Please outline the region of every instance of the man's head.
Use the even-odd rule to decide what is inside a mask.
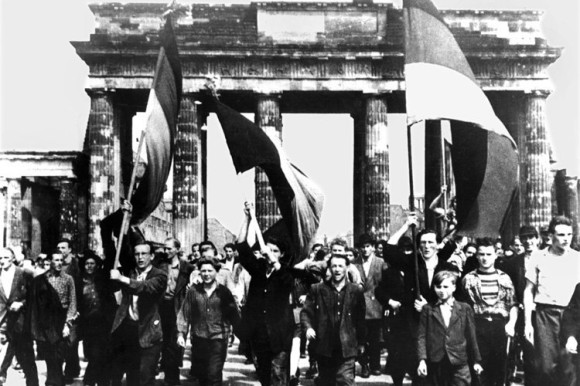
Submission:
[[[93,252],[91,251],[86,251],[84,257],[84,270],[85,274],[90,276],[94,274],[98,268],[100,268],[102,260]]]
[[[375,254],[379,257],[383,257],[383,252],[385,248],[386,241],[384,240],[377,240],[375,244]]]
[[[209,285],[213,284],[216,280],[217,273],[220,269],[220,265],[219,261],[215,258],[202,258],[196,263],[200,272],[200,276],[204,284]]]
[[[236,248],[234,244],[232,243],[227,243],[224,247],[225,259],[229,261],[233,260],[235,257],[236,252]]]
[[[362,252],[364,260],[365,259],[367,259],[375,253],[375,243],[376,243],[375,239],[371,236],[367,234],[362,234],[364,235],[361,235],[358,241],[358,245]]]
[[[520,228],[519,232],[519,236],[524,248],[525,252],[528,254],[538,249],[540,239],[538,232],[534,226],[525,225]]]
[[[348,247],[345,253],[348,259],[351,263],[358,257],[358,251],[354,248]]]
[[[167,256],[165,257],[169,260],[171,260],[179,255],[181,245],[179,241],[175,238],[167,238],[164,243],[164,252],[165,252]]]
[[[474,243],[469,243],[464,247],[463,251],[466,259],[476,255],[477,251],[477,245]]]
[[[482,238],[477,240],[477,257],[479,265],[479,269],[484,272],[492,271],[494,269],[494,265],[497,258],[497,255],[493,240],[490,238]]]
[[[58,251],[56,251],[50,255],[50,269],[54,272],[59,273],[62,271],[64,258],[62,254]]]
[[[328,266],[332,275],[332,279],[334,283],[339,283],[343,281],[346,277],[347,267],[350,263],[346,255],[344,254],[332,254],[328,262]]]
[[[315,243],[312,247],[311,249],[311,253],[314,254],[320,249],[323,247],[323,244],[319,243]]]
[[[549,232],[551,237],[551,249],[557,253],[562,253],[570,249],[573,236],[573,226],[572,221],[568,218],[564,216],[555,216],[551,221],[548,227]]]
[[[266,245],[269,247],[272,253],[272,257],[274,260],[274,262],[279,262],[281,258],[285,257],[286,250],[286,246],[284,242],[283,241],[273,237],[267,237],[265,240]]]
[[[57,243],[57,248],[59,252],[65,259],[69,257],[72,253],[71,241],[68,239],[62,239]]]
[[[525,251],[524,245],[523,244],[519,236],[514,236],[514,237],[510,246],[514,253],[518,255],[524,253]]]
[[[15,254],[12,249],[8,248],[0,248],[0,265],[3,270],[8,270],[14,264],[15,258]]]
[[[398,240],[397,244],[397,248],[406,255],[409,255],[413,253],[413,242],[411,238],[407,236],[403,236]]]
[[[348,247],[347,243],[344,239],[338,238],[336,238],[331,241],[330,246],[330,252],[333,254],[343,254],[346,252],[346,248]]]
[[[143,271],[149,267],[152,263],[153,258],[152,247],[150,243],[144,241],[137,243],[134,247],[134,257],[136,262],[137,268],[141,271]]]
[[[438,250],[437,247],[438,243],[436,231],[429,229],[425,229],[419,233],[417,238],[419,245],[419,249],[424,259],[430,259],[436,255]]]

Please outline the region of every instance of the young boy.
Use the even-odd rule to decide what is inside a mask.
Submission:
[[[426,384],[433,385],[471,385],[471,377],[468,362],[474,363],[473,368],[477,375],[483,371],[480,365],[481,359],[476,338],[473,311],[469,305],[455,300],[453,294],[456,288],[457,275],[452,272],[443,270],[434,274],[433,283],[438,300],[435,304],[427,304],[422,308],[417,340],[417,349],[419,361],[418,375],[422,377],[428,377]]]

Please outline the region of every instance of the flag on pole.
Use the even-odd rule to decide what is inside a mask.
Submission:
[[[466,58],[443,18],[430,0],[404,0],[405,56],[406,106],[409,126],[423,120],[450,119],[453,143],[451,153],[456,186],[458,233],[474,236],[493,236],[499,234],[506,214],[517,191],[518,171],[518,161],[516,145],[503,123],[497,118],[489,101],[477,82]]]
[[[258,166],[262,168],[267,176],[275,197],[288,235],[292,244],[290,249],[297,254],[294,258],[298,260],[306,256],[311,242],[317,232],[323,207],[324,195],[318,186],[296,167],[289,162],[280,146],[273,141],[265,132],[238,112],[216,100],[216,113],[223,129],[228,147],[237,173],[242,173],[254,167]],[[277,233],[280,228],[280,223],[272,225],[271,233]]]
[[[174,141],[182,89],[182,80],[181,65],[179,60],[176,40],[172,25],[171,14],[166,17],[165,27],[160,34],[161,45],[157,61],[153,83],[150,92],[146,110],[146,148],[148,164],[144,175],[136,191],[131,200],[133,206],[132,223],[139,224],[151,214],[159,204],[164,194],[167,179],[169,175],[174,149]]]

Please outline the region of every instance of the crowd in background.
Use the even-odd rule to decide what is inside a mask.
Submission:
[[[83,377],[84,385],[120,385],[124,376],[128,385],[152,385],[158,376],[168,385],[179,385],[186,341],[191,344],[191,378],[204,385],[220,385],[228,349],[238,336],[239,351],[254,368],[261,385],[298,385],[303,378],[314,378],[317,385],[352,385],[359,378],[389,373],[397,386],[408,376],[416,385],[504,385],[514,380],[516,367],[524,372],[524,385],[577,385],[577,343],[580,333],[580,253],[572,248],[573,224],[565,217],[555,217],[548,227],[539,231],[525,224],[509,244],[493,238],[471,239],[450,234],[441,241],[435,231],[421,230],[414,246],[408,231],[418,223],[414,215],[386,241],[362,235],[354,247],[337,238],[326,245],[314,243],[308,256],[293,256],[287,241],[273,237],[262,238],[251,209],[247,208],[245,222],[235,242],[217,248],[211,241],[196,242],[188,252],[176,238],[167,238],[162,246],[148,243],[137,229],[131,229],[120,251],[120,261],[114,261],[122,209],[101,222],[104,257],[89,251],[74,253],[70,239],[59,240],[53,252],[34,259],[18,256],[9,248],[0,249],[0,341],[7,351],[0,369],[0,383],[6,383],[7,370],[14,361],[23,369],[27,385],[39,385],[35,359],[47,361],[47,385],[65,385],[80,377],[79,341],[87,364]],[[298,368],[298,359],[308,357],[310,367],[303,375]]]

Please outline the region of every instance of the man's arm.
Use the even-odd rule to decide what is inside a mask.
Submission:
[[[526,286],[524,292],[524,306],[525,336],[529,342],[533,343],[534,337],[534,329],[532,323],[532,312],[534,304],[534,294],[536,286],[533,282],[528,279],[526,281]]]
[[[166,273],[158,269],[159,272],[154,275],[153,276],[142,281],[135,280],[120,274],[111,279],[118,281],[130,295],[159,295],[165,292],[167,285],[168,278]],[[119,272],[114,270],[111,272]]]
[[[580,331],[580,283],[575,288],[575,290],[568,306],[564,312],[562,322],[562,329],[566,350],[570,353],[577,354],[578,350],[578,343],[577,338]]]
[[[300,318],[303,329],[306,333],[307,339],[316,339],[316,333],[314,327],[315,313],[316,305],[314,292],[316,288],[312,287],[308,293],[303,307],[300,313]]]
[[[411,226],[417,226],[418,222],[417,216],[413,213],[409,213],[409,215],[405,223],[394,233],[392,235],[387,242],[388,244],[396,246],[401,237],[408,231]]]
[[[76,318],[77,314],[77,302],[74,279],[68,275],[67,280],[67,284],[69,301],[69,306],[67,311],[67,315],[66,322],[71,323]]]

